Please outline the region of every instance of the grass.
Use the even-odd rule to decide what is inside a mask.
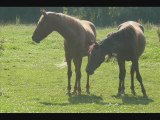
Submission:
[[[126,62],[126,69],[127,71],[125,81],[126,95],[119,98],[114,97],[118,90],[118,85],[119,81],[118,76],[118,66],[116,62],[103,63],[90,78],[90,89],[91,95],[85,94],[86,78],[85,68],[87,63],[87,57],[84,57],[82,67],[82,76],[81,80],[82,86],[82,95],[78,96],[73,95],[69,96],[66,95],[67,87],[67,68],[60,69],[55,65],[60,63],[64,60],[63,39],[56,31],[51,34],[39,44],[35,44],[31,39],[32,34],[36,26],[34,25],[20,25],[22,24],[13,25],[7,24],[9,25],[0,25],[0,39],[4,40],[3,46],[4,50],[3,52],[3,56],[0,56],[0,111],[1,113],[8,112],[6,113],[25,112],[31,112],[68,113],[68,112],[75,113],[83,113],[87,112],[92,113],[108,113],[112,112],[117,113],[151,113],[160,112],[159,106],[160,100],[160,80],[159,82],[160,74],[160,45],[156,31],[157,29],[155,26],[145,27],[145,34],[147,41],[146,49],[144,53],[141,57],[139,62],[140,70],[143,80],[144,85],[147,93],[149,97],[148,99],[143,98],[142,95],[140,85],[135,78],[135,88],[137,95],[135,96],[132,95],[130,89],[130,62]],[[110,32],[116,31],[116,27],[111,27],[107,28],[97,28],[97,35],[98,41],[102,39]],[[75,78],[74,67],[72,64],[73,73],[72,80],[72,90],[73,90]]]

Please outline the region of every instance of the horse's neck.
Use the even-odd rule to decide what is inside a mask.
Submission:
[[[104,40],[104,42],[102,44],[102,49],[105,54],[111,53],[109,54],[116,53],[116,48],[115,47],[117,43],[114,41],[114,39],[110,40]]]
[[[62,15],[58,17],[60,17],[59,21],[58,19],[56,23],[55,22],[56,27],[56,31],[60,34],[67,40],[71,40],[72,38],[73,32],[76,32],[72,29],[74,29],[73,25],[74,27],[74,22],[73,24],[70,22],[73,22],[69,20],[72,18],[67,19],[69,18],[64,18],[68,16],[64,16]]]

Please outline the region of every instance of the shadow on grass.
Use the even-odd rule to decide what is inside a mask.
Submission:
[[[135,104],[139,105],[137,104],[145,105],[150,104],[148,103],[153,102],[153,100],[149,98],[145,98],[141,96],[131,96],[125,95],[119,98],[123,99],[122,100],[123,104]]]
[[[135,104],[140,105],[138,104],[145,105],[146,105],[150,103],[151,102],[153,102],[153,100],[149,98],[144,98],[141,96],[131,96],[125,95],[117,99],[122,99],[122,102],[118,103],[103,102],[103,100],[102,96],[90,95],[71,95],[70,97],[69,95],[68,102],[64,103],[60,103],[44,102],[39,102],[39,103],[44,105],[47,106],[56,106],[54,105],[63,106],[72,105],[85,104],[87,103],[96,104],[110,106],[114,105],[115,106],[131,104]]]
[[[70,97],[69,95],[68,101],[70,102],[64,103],[58,103],[44,102],[38,102],[41,104],[48,106],[61,105],[59,106],[73,105],[77,104],[90,103],[94,103],[98,104],[103,100],[102,97],[103,96],[89,95],[71,95]]]
[[[69,103],[57,103],[45,102],[39,102],[39,103],[44,105],[47,106],[56,106],[54,105],[62,106],[66,106],[71,104]]]
[[[99,103],[103,100],[102,97],[103,96],[89,95],[73,95],[69,97],[68,101],[73,104],[86,103]]]

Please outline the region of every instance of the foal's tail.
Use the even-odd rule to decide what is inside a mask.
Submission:
[[[56,64],[55,63],[56,67],[57,67],[62,69],[66,67],[67,65],[66,59],[64,59],[62,63]]]

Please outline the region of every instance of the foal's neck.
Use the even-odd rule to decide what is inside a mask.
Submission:
[[[118,40],[115,38],[108,38],[104,39],[101,43],[102,50],[105,54],[109,54],[116,53],[117,55],[117,48],[118,50],[117,45],[120,43],[116,41]]]

